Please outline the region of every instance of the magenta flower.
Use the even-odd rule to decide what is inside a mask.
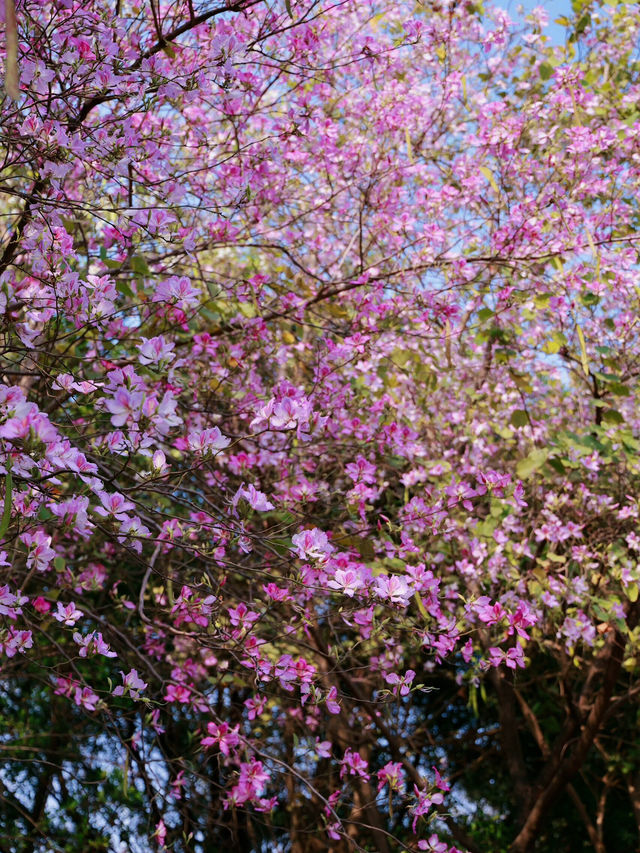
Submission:
[[[366,780],[369,780],[368,768],[368,764],[366,760],[362,758],[358,752],[347,748],[344,753],[343,759],[340,762],[340,778],[343,778],[347,775],[357,776]]]
[[[164,698],[167,702],[177,702],[183,704],[189,703],[191,699],[191,691],[185,685],[179,684],[169,684],[167,687]]]
[[[378,782],[378,793],[387,785],[394,791],[401,791],[404,787],[404,779],[403,781],[404,772],[401,763],[389,761],[377,772]]]
[[[228,723],[224,722],[218,724],[214,722],[207,723],[208,736],[201,740],[201,744],[205,747],[218,746],[222,754],[228,757],[234,752],[236,747],[240,744],[239,729],[238,725],[231,727]]]
[[[337,701],[338,696],[336,687],[332,686],[329,691],[326,698],[326,704],[327,708],[331,714],[337,715],[341,712],[341,708]]]

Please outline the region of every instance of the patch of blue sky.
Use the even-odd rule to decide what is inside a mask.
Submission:
[[[549,24],[543,31],[553,45],[564,45],[568,29],[563,25],[555,22],[562,17],[572,18],[573,14],[571,0],[499,0],[495,5],[506,10],[514,21],[522,20],[527,15],[536,7],[541,7],[546,10],[549,16]]]

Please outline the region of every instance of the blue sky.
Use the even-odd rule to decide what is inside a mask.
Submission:
[[[503,8],[507,10],[514,20],[518,18],[517,9],[522,5],[525,15],[536,6],[541,6],[547,10],[550,18],[550,23],[545,32],[552,42],[558,44],[563,44],[565,37],[565,28],[554,23],[555,19],[563,15],[568,17],[572,16],[571,0],[494,0],[495,5]]]

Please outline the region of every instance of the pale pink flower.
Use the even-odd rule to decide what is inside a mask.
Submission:
[[[33,533],[25,533],[20,537],[22,542],[29,548],[26,564],[28,568],[35,567],[37,571],[45,571],[55,556],[55,551],[50,547],[51,543],[51,536],[47,536],[42,530],[38,530]]]
[[[338,696],[336,687],[332,686],[329,691],[326,698],[326,706],[330,713],[335,715],[339,714],[341,710],[340,706],[337,701]]]
[[[113,398],[107,399],[104,404],[106,408],[112,415],[111,422],[114,427],[124,426],[129,421],[135,423],[139,420],[141,413],[141,408],[144,401],[144,393],[141,391],[130,391],[121,386],[116,391]]]
[[[138,345],[139,354],[138,360],[142,365],[157,364],[165,364],[175,359],[175,354],[171,351],[175,348],[175,343],[171,341],[166,341],[163,336],[157,336],[149,339],[142,336],[142,343]]]
[[[383,599],[389,599],[392,603],[407,606],[411,595],[411,590],[407,581],[403,578],[396,575],[383,575],[376,578],[375,585],[375,591],[378,596]]]
[[[337,569],[333,579],[329,580],[327,585],[331,588],[342,591],[347,597],[352,597],[363,585],[358,572],[352,569]]]
[[[53,615],[56,620],[68,627],[73,627],[80,618],[82,618],[83,614],[72,602],[64,605],[59,600],[57,603],[57,611]]]
[[[305,530],[297,534],[292,537],[292,542],[295,551],[300,558],[305,559],[312,559],[322,562],[327,560],[329,554],[335,549],[329,543],[327,534],[317,528]]]
[[[94,507],[94,512],[99,515],[105,517],[111,516],[119,521],[123,521],[127,520],[127,511],[135,508],[134,504],[119,493],[113,493],[99,492],[97,496],[103,506]]]
[[[215,454],[223,450],[230,444],[230,440],[222,434],[218,427],[198,431],[192,431],[187,436],[187,445],[190,450],[197,453],[204,454],[212,453]]]
[[[120,671],[123,681],[123,685],[116,687],[113,691],[113,695],[120,696],[129,695],[132,699],[136,699],[140,698],[140,693],[147,688],[147,684],[139,677],[136,669],[132,669],[126,674]]]
[[[10,627],[8,637],[4,643],[4,650],[7,657],[13,657],[17,652],[24,654],[26,650],[32,648],[33,645],[32,632],[28,630],[15,630]]]
[[[73,633],[73,639],[80,647],[78,654],[81,657],[86,657],[89,655],[99,654],[106,657],[112,658],[118,656],[112,651],[104,640],[101,633],[95,631],[85,636],[77,632]]]
[[[235,507],[241,499],[245,499],[254,510],[259,511],[268,511],[274,509],[274,505],[268,499],[266,494],[258,490],[252,485],[246,486],[243,484],[236,493],[233,499],[233,506]]]

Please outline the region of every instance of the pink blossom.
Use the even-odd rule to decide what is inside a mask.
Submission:
[[[16,630],[9,627],[8,636],[4,642],[4,651],[7,656],[11,658],[18,652],[24,654],[26,650],[33,647],[32,631],[28,630]]]
[[[112,651],[104,640],[101,633],[96,631],[84,636],[77,632],[73,634],[73,639],[80,647],[78,654],[81,657],[86,657],[89,655],[99,654],[103,656],[112,658],[118,656]]]
[[[197,431],[190,432],[187,436],[187,447],[192,451],[203,455],[210,454],[216,454],[222,451],[230,444],[230,439],[223,436],[218,426],[213,428]]]
[[[74,496],[65,500],[49,504],[49,509],[52,514],[58,518],[64,526],[69,527],[82,536],[88,536],[94,528],[88,517],[89,499],[85,496]]]
[[[18,593],[17,595],[10,592],[9,588],[6,584],[0,587],[0,615],[7,616],[12,619],[15,619],[22,614],[22,605],[28,602],[28,598]]]
[[[331,714],[338,715],[341,711],[340,706],[337,701],[338,695],[336,686],[332,686],[329,691],[326,698],[326,704],[327,708]]]
[[[283,601],[290,600],[291,596],[288,590],[285,588],[280,587],[273,583],[268,583],[270,584],[263,585],[263,589],[268,596],[275,601]]]
[[[316,755],[320,758],[330,758],[332,745],[330,741],[321,741],[316,737],[315,747],[315,751]]]
[[[91,712],[95,711],[100,701],[98,695],[93,692],[89,687],[79,687],[79,686],[75,688],[74,695],[75,704],[82,707]]]
[[[401,791],[404,787],[404,783],[403,779],[404,773],[401,763],[389,761],[377,772],[378,782],[378,793],[387,785],[394,791]]]
[[[181,277],[179,278],[174,276],[159,282],[156,287],[152,297],[154,302],[167,302],[176,304],[178,307],[185,311],[197,305],[200,300],[200,294],[187,277]]]
[[[68,627],[73,627],[78,620],[84,615],[72,602],[64,605],[59,600],[57,603],[57,611],[53,614],[55,619]]]
[[[312,406],[310,401],[304,397],[297,399],[290,397],[286,397],[280,400],[273,398],[257,412],[255,417],[251,423],[251,429],[255,431],[266,429],[281,431],[303,428],[307,425],[312,415]]]
[[[340,762],[340,778],[343,778],[347,775],[357,776],[366,780],[369,780],[368,768],[368,764],[366,760],[362,758],[358,752],[347,748],[344,753],[343,759]]]
[[[229,608],[228,612],[230,620],[232,626],[244,629],[249,629],[253,623],[259,619],[260,614],[255,611],[250,610],[242,601],[237,608]]]
[[[385,682],[394,686],[394,692],[396,696],[404,696],[408,695],[411,689],[411,684],[415,677],[415,671],[408,669],[403,677],[401,677],[396,673],[389,673],[385,675]]]
[[[161,849],[166,849],[165,845],[167,834],[167,829],[162,819],[161,818],[156,827],[153,836],[157,841]]]
[[[164,699],[168,702],[176,702],[186,704],[191,701],[191,691],[185,685],[179,684],[169,684],[166,689]]]
[[[233,500],[233,505],[236,506],[240,499],[245,499],[251,507],[257,511],[267,511],[275,509],[274,504],[269,501],[266,494],[258,490],[252,485],[246,486],[243,484],[236,493]]]
[[[268,774],[265,770],[262,762],[252,759],[249,762],[241,762],[237,784],[232,787],[225,804],[225,808],[242,805],[248,802],[254,802],[258,801],[261,793],[269,778]],[[273,801],[267,801],[269,804]]]
[[[474,607],[481,621],[489,625],[493,625],[500,622],[507,615],[504,609],[500,603],[496,603],[492,605],[488,597],[484,596],[479,598]]]
[[[156,449],[152,456],[152,466],[153,474],[156,475],[165,474],[170,467],[167,465],[165,453],[160,449]]]
[[[227,722],[221,722],[219,725],[213,721],[207,724],[208,735],[200,741],[203,747],[218,746],[222,754],[228,757],[234,752],[236,747],[240,744],[239,730],[239,726],[231,727]]]
[[[141,365],[158,364],[166,364],[174,359],[175,355],[172,351],[175,345],[173,341],[168,341],[161,335],[149,339],[142,336],[142,343],[138,345],[139,354],[138,359]]]
[[[335,573],[334,578],[328,581],[328,585],[330,588],[342,591],[347,597],[353,597],[357,591],[363,585],[358,573],[352,569],[337,569]]]
[[[139,677],[136,669],[132,669],[126,674],[121,671],[120,673],[123,680],[123,685],[116,687],[113,691],[113,696],[124,696],[128,695],[133,699],[139,699],[141,692],[147,688],[147,684]]]
[[[33,533],[23,533],[20,540],[28,547],[27,567],[35,567],[37,571],[45,571],[55,556],[55,551],[50,547],[52,539],[41,530],[38,530]]]
[[[375,466],[366,460],[363,456],[359,456],[354,463],[350,463],[345,466],[345,471],[356,483],[360,482],[368,484],[374,483],[376,479],[376,470]]]
[[[141,408],[144,401],[144,395],[142,391],[130,391],[123,387],[118,388],[113,397],[105,401],[105,406],[112,416],[110,421],[114,427],[118,427],[123,426],[128,423],[134,424],[139,420],[141,413]]]
[[[127,520],[126,511],[136,508],[134,504],[119,493],[113,493],[109,494],[101,491],[97,495],[102,505],[94,508],[95,513],[106,518],[110,516],[119,521],[123,521]]]
[[[293,536],[292,541],[295,551],[300,558],[316,560],[319,562],[324,562],[333,549],[329,542],[326,533],[314,527],[313,529],[305,530]]]
[[[396,575],[381,575],[376,578],[374,590],[377,595],[383,599],[389,599],[391,603],[403,606],[407,606],[411,597],[412,592],[407,581],[403,578]]]

